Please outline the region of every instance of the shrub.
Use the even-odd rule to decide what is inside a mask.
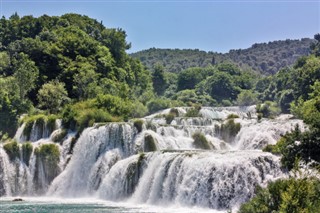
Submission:
[[[209,150],[213,148],[212,146],[207,140],[205,136],[205,135],[200,132],[197,132],[193,134],[192,137],[194,140],[193,144],[195,148],[204,149]]]
[[[53,132],[56,128],[56,120],[59,118],[55,115],[51,114],[52,115],[47,116],[47,127],[49,131],[49,132]]]
[[[237,97],[237,104],[241,106],[247,106],[255,104],[258,102],[257,95],[250,90],[244,90],[240,92]]]
[[[59,174],[59,170],[60,152],[58,146],[55,144],[42,144],[40,147],[36,148],[34,152],[37,158],[36,164],[39,165],[40,162],[42,162],[44,174],[49,183]],[[39,174],[40,170],[35,172]],[[36,174],[36,178],[40,177]],[[36,166],[37,169],[40,166]]]
[[[24,163],[28,166],[29,166],[29,161],[33,151],[33,147],[31,143],[29,142],[25,143],[23,143],[22,146],[22,159]]]
[[[65,129],[63,129],[55,135],[53,136],[52,141],[55,142],[62,142],[62,141],[66,136],[68,133],[69,132]]]
[[[201,117],[200,113],[201,107],[200,105],[197,105],[189,109],[185,115],[185,117]]]
[[[160,110],[168,108],[171,106],[170,100],[166,99],[162,99],[158,98],[159,99],[153,99],[147,103],[147,108],[148,106],[149,113],[154,113]]]
[[[76,118],[76,122],[78,127],[79,132],[82,132],[83,129],[92,125],[97,122],[107,122],[116,121],[109,113],[101,109],[94,108],[92,109],[87,109],[83,111],[82,110]]]
[[[62,114],[62,123],[63,127],[68,129],[75,130],[76,128],[76,121],[75,119],[77,115],[77,111],[70,105],[68,105],[63,109]]]
[[[166,123],[169,124],[174,120],[175,116],[175,114],[171,113],[167,114],[165,116]]]
[[[179,116],[179,112],[178,109],[174,108],[171,108],[169,113],[173,114],[176,118],[177,117]]]
[[[222,139],[226,141],[227,141],[231,142],[240,130],[241,129],[241,125],[240,123],[236,123],[235,124],[234,119],[229,119],[227,122],[227,123],[221,125],[221,131],[220,129]]]
[[[134,120],[134,127],[138,130],[139,134],[142,130],[143,125],[144,121],[140,119],[136,119],[138,120]]]
[[[19,146],[17,142],[15,141],[11,141],[7,143],[3,146],[3,147],[6,152],[8,155],[10,160],[13,161],[17,158],[21,157],[20,156]]]
[[[320,180],[308,178],[298,179],[291,178],[286,180],[278,180],[269,184],[267,188],[263,189],[259,187],[256,192],[256,196],[246,203],[242,204],[240,208],[239,213],[248,213],[257,212],[261,213],[278,212],[288,212],[292,213],[309,212],[317,212],[320,208],[320,202],[319,198],[320,194]]]
[[[144,146],[144,151],[147,152],[152,152],[157,151],[157,148],[155,138],[154,140],[153,136],[148,134],[149,135],[145,135]]]
[[[275,102],[267,101],[262,104],[258,104],[256,108],[257,113],[261,113],[262,115],[262,117],[269,118],[273,118],[278,115],[279,115],[281,111],[280,109]]]
[[[130,117],[136,118],[140,118],[145,116],[148,112],[148,108],[140,102],[136,100],[132,103],[130,109],[131,107]]]
[[[32,131],[33,125],[34,125],[38,126],[40,130],[43,130],[43,128],[46,124],[50,134],[55,128],[55,121],[57,118],[57,116],[55,115],[49,115],[49,116],[42,114],[36,114],[38,115],[28,116],[24,118],[23,118],[22,122],[26,123],[23,131],[23,135],[27,138],[25,139],[28,140],[30,139],[30,135]]]
[[[108,94],[104,95],[98,95],[98,96],[94,101],[94,105],[95,107],[100,109],[104,109],[110,113],[111,115],[120,116],[125,117],[123,118],[128,119],[132,109],[132,104],[128,101],[121,98],[117,96],[113,96]]]
[[[232,119],[239,118],[239,116],[235,114],[229,114],[227,117],[227,119]]]

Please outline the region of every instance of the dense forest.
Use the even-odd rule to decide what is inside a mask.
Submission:
[[[292,66],[299,57],[308,55],[310,52],[310,46],[313,42],[313,40],[308,38],[304,38],[300,40],[292,40],[288,39],[283,41],[275,41],[266,43],[254,44],[250,48],[244,49],[231,50],[227,53],[207,52],[199,50],[183,49],[185,50],[175,49],[159,49],[153,48],[135,53],[131,54],[132,57],[140,59],[145,66],[150,69],[157,63],[161,63],[169,72],[178,72],[191,67],[205,67],[219,63],[226,63],[224,62],[232,63],[243,69],[250,69],[256,72],[267,75],[274,74],[282,68],[288,67]]]
[[[46,15],[36,18],[32,16],[21,17],[15,14],[7,19],[3,17],[0,21],[0,136],[2,142],[13,136],[20,122],[34,121],[40,117],[44,119],[62,118],[64,129],[72,129],[80,132],[86,127],[98,122],[121,121],[144,116],[162,109],[178,106],[192,106],[196,112],[201,106],[257,105],[258,119],[272,118],[281,113],[291,113],[309,125],[308,131],[301,132],[298,126],[292,133],[284,135],[276,145],[266,147],[265,150],[282,156],[283,169],[297,171],[297,162],[301,162],[315,168],[320,163],[320,124],[320,34],[315,35],[315,40],[307,39],[270,42],[266,44],[257,44],[246,50],[231,51],[226,55],[187,50],[176,56],[173,51],[158,51],[154,48],[146,52],[145,60],[140,52],[134,55],[143,61],[150,60],[146,67],[137,59],[132,58],[125,51],[131,47],[126,40],[125,30],[106,28],[102,23],[85,16],[74,14],[66,14],[59,17]],[[257,197],[240,208],[240,212],[257,212],[252,210],[262,209],[258,212],[311,212],[319,207],[320,184],[318,180],[307,178],[301,179],[291,179],[277,182],[257,191]],[[156,59],[155,54],[162,58],[170,62]],[[256,70],[274,75],[265,76]],[[295,198],[295,203],[288,203]]]

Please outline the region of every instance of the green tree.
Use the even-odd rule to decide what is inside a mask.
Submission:
[[[221,72],[217,72],[216,74],[206,79],[206,89],[207,91],[213,99],[215,99],[219,102],[220,102],[225,99],[226,100],[235,100],[239,92],[239,90],[235,85],[233,81],[231,76],[227,73]]]
[[[159,96],[161,96],[163,95],[167,85],[164,68],[162,65],[158,64],[157,63],[154,67],[154,70],[152,74],[152,80],[155,93]]]
[[[23,53],[20,53],[17,58],[13,63],[14,70],[14,74],[12,75],[16,78],[17,84],[19,88],[19,94],[21,99],[25,99],[26,94],[30,91],[35,88],[37,79],[39,74],[39,71],[37,67],[33,61],[31,61],[27,55]]]
[[[44,84],[39,91],[37,96],[39,103],[39,107],[49,110],[50,113],[56,113],[60,110],[61,106],[67,102],[68,102],[69,98],[68,98],[66,89],[64,87],[64,83],[63,83],[56,81],[51,81],[51,82]]]
[[[237,101],[238,105],[243,106],[247,106],[255,104],[258,102],[257,96],[258,95],[254,93],[250,90],[244,90],[240,92],[237,97]]]

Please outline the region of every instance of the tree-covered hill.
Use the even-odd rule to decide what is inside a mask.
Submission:
[[[251,69],[254,71],[264,74],[274,74],[282,68],[293,65],[298,58],[310,54],[310,46],[313,42],[313,40],[308,38],[304,38],[300,40],[292,40],[288,39],[283,41],[275,41],[266,43],[254,44],[249,48],[245,49],[231,50],[225,54],[213,52],[207,52],[196,49],[195,50],[187,49],[182,50],[178,49],[159,49],[153,48],[135,53],[131,54],[132,57],[140,59],[145,66],[151,69],[156,63],[160,63],[170,72],[178,72],[191,67],[206,67],[209,65],[213,65],[217,63],[228,62],[234,63],[244,69]]]
[[[35,114],[40,112],[47,113],[68,113],[73,115],[72,119],[83,117],[92,122],[111,120],[111,115],[121,120],[133,116],[140,110],[144,114],[144,104],[153,93],[150,71],[145,70],[139,61],[130,57],[125,51],[131,46],[126,41],[126,34],[124,30],[107,28],[101,23],[86,16],[75,14],[66,14],[59,17],[46,15],[36,18],[32,16],[19,17],[17,13],[8,18],[2,17],[0,21],[0,112],[1,116],[0,131],[13,134],[17,125],[17,119],[22,113]],[[137,110],[133,109],[136,105]]]

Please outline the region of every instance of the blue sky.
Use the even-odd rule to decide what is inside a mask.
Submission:
[[[232,49],[247,48],[256,43],[287,39],[297,39],[305,37],[312,38],[314,34],[320,33],[320,0],[315,1],[303,0],[299,1],[295,0],[288,1],[284,0],[227,0],[223,1],[219,0],[121,0],[117,1],[111,0],[95,0],[91,1],[85,0],[35,0],[31,1],[25,0],[1,0],[1,15],[8,17],[17,11],[20,16],[27,15],[40,16],[44,14],[51,15],[61,15],[65,13],[77,13],[84,14],[103,22],[106,27],[121,28],[127,32],[127,40],[133,44],[129,52],[133,52],[153,47],[160,48],[196,49],[219,52],[226,52]]]

